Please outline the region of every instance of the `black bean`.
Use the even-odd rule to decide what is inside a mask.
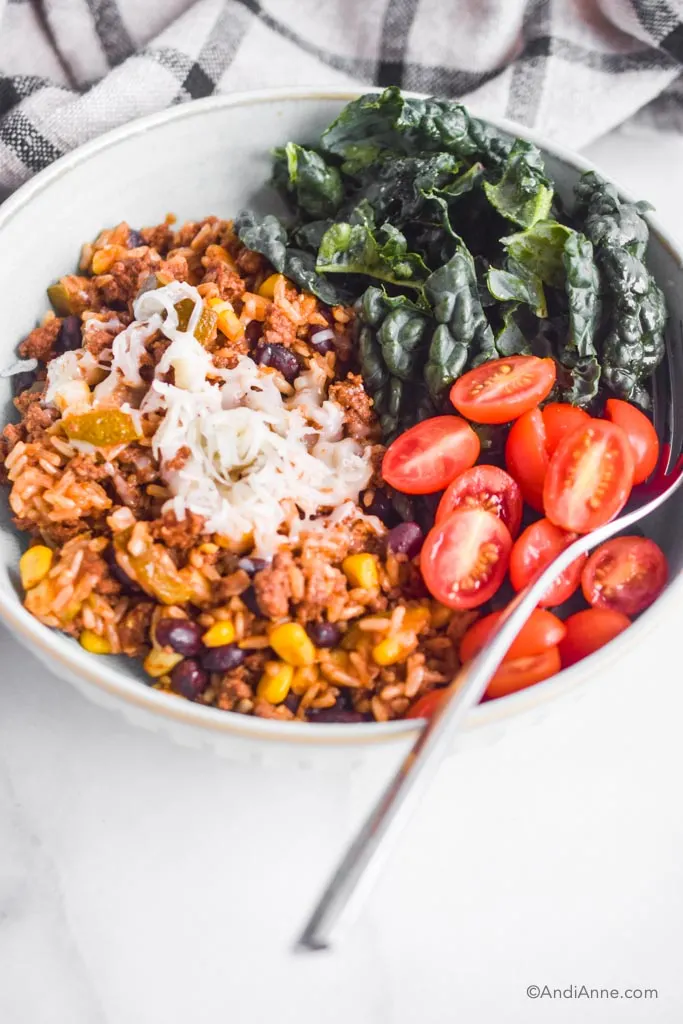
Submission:
[[[162,646],[170,646],[175,652],[187,657],[199,654],[202,649],[201,635],[202,631],[198,624],[190,620],[169,617],[159,620],[155,629],[156,640]]]
[[[346,710],[335,707],[329,708],[312,708],[307,713],[307,718],[309,722],[326,723],[358,723],[369,720],[367,716],[359,712]]]
[[[118,563],[116,559],[113,547],[110,545],[105,552],[105,559],[110,567],[111,575],[121,583],[125,590],[134,593],[142,593],[142,589],[125,571]]]
[[[253,587],[250,587],[240,595],[240,598],[245,605],[252,613],[258,617],[263,616],[256,597],[255,591]]]
[[[212,648],[207,648],[201,658],[203,668],[208,672],[228,672],[242,664],[246,657],[246,652],[233,643]]]
[[[251,320],[247,325],[245,329],[245,337],[250,347],[256,346],[262,336],[263,328],[263,324],[257,320]]]
[[[255,353],[255,361],[261,365],[270,366],[279,371],[288,382],[292,383],[300,373],[301,367],[295,354],[283,345],[258,343]]]
[[[422,546],[424,539],[424,535],[420,526],[414,522],[404,522],[393,528],[388,535],[387,542],[388,549],[395,554],[405,554],[411,559],[415,557],[419,552]]]
[[[56,352],[61,353],[68,351],[76,350],[82,347],[82,336],[81,332],[82,322],[79,316],[71,315],[63,319],[57,338],[55,348]]]
[[[341,630],[337,624],[326,622],[311,622],[306,627],[306,632],[316,647],[325,648],[331,648],[337,646],[341,638]]]
[[[207,687],[209,680],[208,675],[195,660],[185,659],[176,665],[171,672],[171,688],[177,693],[191,700],[199,696]]]
[[[310,328],[308,342],[315,351],[322,355],[334,349],[334,339],[329,337],[330,327],[314,326]],[[316,340],[317,336],[324,332],[326,336],[319,341]]]
[[[130,249],[138,248],[146,244],[140,232],[130,227],[127,242],[127,247]]]
[[[363,491],[359,496],[359,503],[361,508],[366,514],[376,516],[388,526],[396,522],[398,517],[395,510],[391,499],[385,491],[378,488],[371,491]],[[369,494],[372,494],[372,499],[368,501]]]
[[[31,388],[35,381],[35,374],[31,371],[23,371],[13,375],[11,379],[13,396],[16,396]]]
[[[301,699],[302,698],[291,690],[287,695],[284,701],[285,706],[295,715],[298,709]]]
[[[242,557],[238,563],[238,567],[244,571],[250,576],[252,576],[258,572],[262,571],[270,566],[270,561],[266,559],[257,557]]]

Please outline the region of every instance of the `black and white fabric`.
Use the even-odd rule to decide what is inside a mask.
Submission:
[[[66,151],[108,129],[167,106],[215,93],[296,84],[337,86],[398,84],[408,89],[463,98],[482,114],[506,115],[577,148],[632,117],[661,128],[683,129],[683,0],[241,0],[0,0],[0,195],[7,193]]]

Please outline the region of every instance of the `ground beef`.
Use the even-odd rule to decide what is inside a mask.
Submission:
[[[172,510],[163,514],[161,518],[150,524],[150,531],[153,538],[162,540],[170,548],[177,548],[181,550],[187,550],[193,547],[204,531],[205,518],[190,511],[186,512],[184,519],[180,520],[176,518],[175,514]]]
[[[145,279],[158,269],[159,263],[157,254],[149,250],[143,256],[120,260],[114,263],[108,274],[103,275],[97,279],[102,298],[107,304],[115,307],[126,306],[134,299]]]
[[[190,270],[187,259],[183,254],[176,253],[162,262],[158,272],[166,279],[183,282],[188,281],[190,277]]]
[[[290,575],[289,571],[293,563],[292,553],[285,551],[275,555],[272,566],[256,574],[254,578],[254,588],[259,609],[264,617],[272,619],[285,618],[289,613],[289,601],[292,594]]]
[[[237,366],[239,354],[246,354],[248,350],[248,346],[244,341],[244,335],[241,340],[235,344],[232,348],[225,347],[217,350],[212,353],[212,358],[215,365],[221,369],[233,369]]]
[[[205,264],[205,272],[202,283],[215,283],[221,299],[231,301],[241,298],[245,290],[244,280],[221,259],[206,259]]]
[[[25,414],[24,421],[28,437],[34,439],[48,429],[59,417],[59,412],[56,408],[48,407],[44,407],[40,404],[41,394],[28,395],[36,399],[28,407]]]
[[[54,347],[58,337],[62,321],[57,317],[53,317],[43,325],[32,330],[27,337],[18,347],[19,354],[23,358],[34,358],[47,363],[54,355]]]
[[[353,438],[363,440],[378,435],[378,423],[372,405],[372,401],[364,388],[362,377],[357,374],[349,373],[345,380],[332,384],[329,389],[329,398],[341,405],[345,412],[345,424],[347,434]]]
[[[164,223],[151,227],[142,228],[140,233],[145,243],[162,255],[166,253],[171,247],[173,240],[173,232],[168,224]]]
[[[341,571],[330,566],[326,560],[322,559],[315,563],[305,572],[306,578],[305,598],[297,608],[297,616],[301,622],[317,621],[321,619],[330,603],[336,598],[343,598],[347,591],[346,578]]]
[[[272,304],[264,322],[262,341],[267,344],[277,344],[291,347],[296,340],[296,326],[279,307]]]
[[[216,702],[217,706],[224,710],[231,710],[240,700],[253,698],[253,691],[248,679],[248,670],[243,665],[222,677],[217,688],[217,697]]]
[[[88,454],[81,454],[79,453],[72,458],[70,462],[69,467],[79,479],[99,481],[108,477],[104,463],[98,462],[95,456]]]
[[[266,276],[269,272],[271,268],[266,259],[258,253],[245,248],[240,251],[236,259],[237,267],[243,276]]]
[[[154,608],[154,603],[146,601],[141,601],[128,611],[119,624],[119,635],[122,651],[132,657],[144,653],[149,646],[148,638],[151,619]]]
[[[144,511],[147,505],[147,495],[138,485],[136,475],[132,474],[125,476],[121,473],[117,471],[112,475],[111,480],[114,490],[120,503],[131,509],[138,519]]]
[[[158,470],[149,448],[133,444],[123,450],[118,457],[119,466],[132,467],[138,484],[148,484],[158,479]]]
[[[112,348],[113,342],[118,332],[105,329],[96,326],[97,321],[90,321],[91,326],[84,332],[84,338],[83,347],[92,354],[95,358],[99,359],[103,352]]]
[[[191,454],[191,449],[186,446],[182,446],[170,460],[165,463],[165,470],[171,472],[177,471],[183,468]]]

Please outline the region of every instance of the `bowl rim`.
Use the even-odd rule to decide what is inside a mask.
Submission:
[[[401,719],[383,723],[373,722],[339,724],[298,722],[263,719],[200,705],[152,688],[137,679],[125,677],[104,658],[97,659],[35,619],[26,609],[0,590],[0,616],[30,651],[37,647],[47,661],[57,661],[62,669],[129,705],[205,732],[305,747],[361,747],[416,737],[419,727],[414,720]],[[375,87],[326,88],[299,86],[246,91],[208,97],[146,115],[109,131],[72,150],[23,184],[0,207],[0,231],[41,192],[80,164],[123,141],[209,110],[291,101],[338,101],[344,104],[364,94],[383,91]],[[468,713],[466,731],[484,728],[553,700],[572,690],[635,646],[656,623],[655,613],[672,604],[683,582],[683,573],[671,579],[664,593],[618,640],[550,679],[497,700],[480,704]],[[486,121],[508,133],[524,138],[580,172],[600,169],[575,152],[529,128],[504,118],[484,117]],[[683,248],[649,212],[646,217],[651,231],[683,270]],[[607,175],[626,199],[634,198]],[[405,95],[421,98],[427,95],[404,90]]]

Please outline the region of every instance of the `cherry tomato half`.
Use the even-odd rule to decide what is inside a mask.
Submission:
[[[450,400],[461,415],[478,423],[493,424],[504,423],[517,418],[546,398],[555,383],[556,369],[553,359],[531,356],[513,356],[502,359],[492,360],[466,373],[457,380],[450,391]]]
[[[450,516],[434,526],[427,536],[420,554],[420,566],[424,581],[432,596],[448,607],[456,609],[469,609],[479,606],[492,597],[501,585],[507,569],[512,542],[508,529],[495,514],[480,508],[454,510]]]
[[[623,429],[627,435],[631,447],[634,460],[634,485],[641,483],[648,478],[656,466],[659,456],[659,440],[653,425],[646,415],[637,408],[629,403],[618,399],[609,399],[606,403],[605,415],[611,421]]]
[[[480,451],[480,442],[478,436],[464,419],[446,415],[424,420],[401,434],[388,448],[382,463],[382,476],[389,485],[400,491],[410,494],[430,494],[443,489],[458,475],[475,463]]]
[[[430,719],[441,702],[443,698],[446,688],[435,689],[420,697],[405,714],[405,718],[414,719],[421,718]]]
[[[435,520],[438,524],[457,508],[471,508],[480,507],[494,513],[504,522],[513,538],[518,534],[521,523],[523,506],[520,488],[513,478],[503,470],[495,466],[479,465],[466,470],[451,483],[444,493],[437,509]]]
[[[492,699],[499,698],[542,681],[558,673],[561,669],[561,661],[558,647],[552,647],[535,656],[504,661],[491,680],[485,693],[485,699]]]
[[[565,620],[566,635],[559,645],[560,656],[563,668],[569,667],[602,647],[626,629],[631,623],[627,616],[618,611],[605,608],[592,608],[580,611]]]
[[[614,538],[606,542],[590,555],[582,574],[582,589],[587,602],[595,607],[612,609],[634,617],[651,605],[665,587],[668,576],[668,567],[666,557],[656,543],[646,538],[632,536]]]
[[[552,456],[559,444],[567,434],[588,422],[591,417],[582,409],[567,403],[549,403],[542,409],[542,414],[545,431],[545,445],[548,456]]]
[[[551,458],[544,484],[543,499],[545,515],[554,523],[564,529],[580,533],[587,533],[613,519],[625,504],[631,491],[633,480],[633,457],[627,435],[621,428],[609,422],[592,419],[564,437]]]
[[[509,473],[519,484],[524,500],[537,511],[543,512],[543,486],[549,463],[549,459],[545,445],[545,431],[541,409],[535,408],[525,413],[513,423],[506,442],[505,455],[506,465]]]
[[[538,655],[549,648],[556,646],[562,641],[566,633],[565,625],[556,615],[537,607],[532,613],[514,641],[504,659],[506,661]],[[501,617],[502,611],[497,611],[477,620],[463,635],[460,645],[460,658],[463,663],[474,658],[486,644]]]
[[[536,574],[559,554],[569,544],[576,539],[576,535],[568,533],[557,527],[547,519],[541,519],[530,525],[515,542],[510,557],[510,578],[513,588],[517,591],[521,590]],[[564,603],[577,589],[580,583],[582,569],[587,559],[587,555],[582,555],[558,576],[539,603],[541,607],[555,606]]]

